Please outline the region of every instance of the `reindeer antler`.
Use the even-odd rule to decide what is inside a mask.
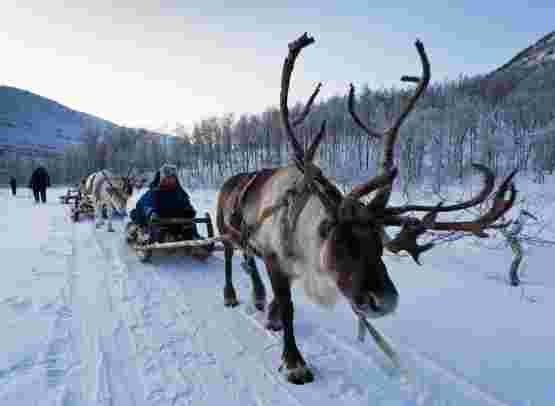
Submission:
[[[461,204],[443,207],[441,203],[434,207],[430,208],[429,213],[424,216],[422,220],[410,217],[385,214],[384,225],[402,226],[401,230],[395,238],[386,243],[386,247],[391,251],[396,253],[403,249],[410,253],[414,260],[418,263],[418,258],[421,253],[433,247],[431,243],[420,247],[417,243],[417,238],[428,230],[469,232],[481,238],[489,236],[483,230],[490,228],[499,228],[494,223],[513,207],[516,197],[516,190],[512,180],[516,173],[516,169],[504,180],[495,195],[492,206],[487,212],[475,220],[458,222],[437,222],[436,219],[439,212],[459,210],[480,204],[488,197],[483,195],[490,185],[486,186],[478,196]],[[412,206],[421,211],[429,206]],[[508,190],[510,194],[508,201],[504,197]]]
[[[299,117],[291,124],[289,119],[288,96],[291,77],[296,59],[302,50],[304,48],[315,42],[314,37],[309,37],[306,31],[302,36],[288,45],[289,51],[283,65],[281,81],[280,104],[281,121],[283,130],[290,142],[294,152],[296,162],[300,169],[304,171],[304,167],[313,160],[315,153],[325,134],[325,120],[323,123],[320,131],[315,138],[309,148],[306,155],[301,145],[295,135],[292,128],[302,123],[309,113],[315,99],[321,88],[322,84],[318,84],[315,90],[309,99]]]
[[[473,198],[465,202],[448,206],[443,206],[439,207],[435,206],[413,205],[407,205],[396,207],[386,207],[384,210],[387,215],[396,215],[412,211],[430,211],[435,210],[438,212],[443,212],[463,210],[480,204],[485,201],[494,189],[495,176],[489,168],[476,162],[471,165],[482,173],[484,180],[484,184],[480,192]],[[514,176],[514,172],[510,177]]]
[[[417,238],[428,230],[455,231],[461,231],[470,232],[481,237],[487,236],[484,230],[491,227],[497,227],[493,224],[513,206],[516,196],[516,190],[511,182],[516,172],[512,172],[504,181],[496,193],[492,208],[486,213],[473,221],[457,222],[436,222],[438,213],[461,210],[478,205],[485,201],[493,190],[495,177],[491,169],[479,164],[471,165],[484,174],[484,185],[480,192],[474,197],[465,202],[453,205],[445,206],[441,203],[435,206],[411,205],[386,208],[391,191],[392,184],[396,174],[393,157],[394,147],[401,126],[414,108],[419,97],[423,94],[429,83],[431,75],[430,63],[427,56],[422,42],[418,40],[414,43],[419,55],[422,67],[422,77],[403,76],[400,81],[418,83],[418,87],[394,123],[384,131],[380,132],[363,123],[356,113],[355,104],[355,89],[351,83],[348,100],[348,110],[355,123],[371,138],[383,140],[384,146],[384,153],[382,165],[384,173],[371,179],[365,183],[356,186],[347,197],[354,199],[358,199],[377,189],[382,189],[366,207],[370,216],[382,218],[384,226],[402,226],[401,230],[397,236],[386,243],[387,248],[393,252],[397,252],[403,249],[410,253],[416,262],[421,253],[433,247],[433,243],[422,246],[417,245]],[[405,217],[399,215],[411,211],[423,211],[428,212],[421,220],[411,217]],[[504,196],[509,189],[510,193],[509,201],[504,200]]]
[[[372,129],[361,120],[356,113],[355,108],[355,88],[351,83],[348,100],[348,109],[351,116],[355,122],[370,138],[379,139],[383,139],[384,145],[384,156],[382,166],[385,172],[390,171],[393,167],[393,151],[400,127],[414,108],[419,97],[423,94],[429,83],[431,75],[430,64],[423,45],[419,39],[415,43],[420,59],[422,66],[422,77],[406,76],[401,77],[401,81],[408,82],[419,83],[414,95],[409,100],[397,119],[390,127],[381,132]],[[356,187],[349,195],[354,197],[359,198],[382,186],[373,179],[368,180],[370,181]]]

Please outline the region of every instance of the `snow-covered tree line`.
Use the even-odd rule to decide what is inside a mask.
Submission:
[[[534,73],[505,75],[494,79],[483,77],[465,78],[431,85],[402,129],[396,154],[403,187],[420,184],[425,178],[438,191],[450,181],[462,181],[471,162],[485,163],[501,175],[514,168],[534,173],[539,183],[545,174],[555,171],[555,63],[535,69]],[[282,135],[279,112],[276,107],[270,107],[261,113],[207,118],[195,124],[191,133],[181,127],[176,130],[177,136],[168,146],[138,130],[118,128],[102,134],[92,128],[84,134],[84,144],[68,146],[62,156],[50,159],[47,163],[55,183],[75,183],[81,177],[101,168],[111,168],[118,172],[125,172],[132,166],[140,171],[155,170],[165,161],[172,161],[179,165],[186,181],[212,185],[221,184],[226,177],[235,173],[284,164],[289,160],[288,145]],[[321,147],[319,161],[326,173],[340,184],[347,184],[374,173],[380,161],[382,145],[368,139],[354,124],[347,110],[347,95],[335,96],[316,104],[298,132],[301,139],[307,144],[318,131],[323,120],[327,120],[327,136]],[[385,128],[396,116],[412,89],[387,89],[373,90],[366,86],[357,91],[358,115],[377,128]],[[33,164],[14,160],[11,164],[18,174],[27,174]],[[293,114],[301,112],[300,104],[291,109]]]

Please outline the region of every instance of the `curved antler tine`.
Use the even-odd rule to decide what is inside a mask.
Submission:
[[[428,243],[420,246],[417,241],[420,236],[426,232],[426,224],[415,219],[407,219],[399,218],[399,222],[401,223],[406,219],[406,224],[396,224],[403,226],[395,237],[385,242],[384,246],[390,251],[394,253],[397,253],[404,250],[410,254],[413,259],[417,264],[421,265],[419,258],[420,254],[434,247],[434,243]],[[428,221],[433,221],[438,212],[431,212],[429,218],[424,221]]]
[[[321,89],[322,83],[320,82],[317,86],[307,102],[301,114],[294,120],[293,121],[292,126],[295,127],[301,124],[308,115],[316,97]]]
[[[375,190],[392,184],[394,180],[398,173],[398,169],[394,167],[394,168],[389,169],[382,174],[374,177],[365,183],[355,186],[351,192],[345,197],[348,198],[357,200]]]
[[[492,224],[504,215],[507,211],[511,209],[514,204],[516,197],[517,192],[512,180],[518,170],[514,170],[503,182],[496,193],[492,208],[480,219],[485,223]],[[510,193],[509,199],[507,200],[503,199],[508,189]]]
[[[381,139],[383,135],[372,129],[362,122],[358,116],[355,110],[355,97],[354,95],[355,91],[354,86],[351,82],[349,91],[348,102],[348,110],[351,116],[355,122],[370,138]]]
[[[415,43],[420,59],[422,66],[422,74],[421,78],[413,76],[402,76],[400,81],[407,82],[418,83],[418,86],[413,96],[409,100],[406,106],[401,113],[396,121],[387,131],[396,132],[413,109],[417,100],[428,86],[431,76],[431,70],[429,61],[423,44],[419,39]]]
[[[516,169],[512,171],[503,182],[500,187],[498,193],[502,192],[505,193],[509,187],[514,177],[518,171],[517,169]]]
[[[384,138],[384,155],[383,168],[391,168],[393,165],[393,148],[397,138],[397,134],[403,122],[414,108],[417,100],[428,86],[431,76],[431,71],[430,64],[423,45],[418,39],[415,43],[422,65],[422,77],[420,78],[413,76],[405,76],[401,77],[401,81],[406,82],[418,83],[419,84],[414,94],[409,100],[405,107],[393,125],[382,133],[374,130],[362,122],[355,111],[354,87],[351,83],[348,100],[348,109],[351,116],[355,122],[369,137],[379,139]]]
[[[293,71],[296,58],[303,48],[315,42],[314,38],[308,36],[306,31],[302,36],[288,45],[289,51],[288,55],[285,60],[283,65],[281,81],[280,102],[280,110],[282,127],[293,148],[296,160],[302,162],[304,158],[304,152],[302,146],[296,138],[289,120],[288,97],[291,75]]]
[[[418,39],[415,43],[420,59],[422,66],[422,78],[417,78],[413,76],[403,76],[400,81],[409,82],[415,82],[419,84],[413,96],[410,98],[405,107],[393,125],[385,131],[384,150],[384,158],[383,165],[385,169],[393,166],[393,149],[397,136],[399,130],[402,124],[414,108],[417,101],[427,87],[431,77],[431,70],[429,60],[425,51],[423,43]]]
[[[385,177],[391,176],[390,170],[394,169],[393,162],[393,151],[399,129],[403,122],[414,108],[416,102],[428,85],[431,77],[430,68],[430,64],[423,45],[421,41],[417,40],[415,45],[419,54],[422,65],[422,78],[418,78],[411,76],[402,76],[401,81],[416,82],[419,84],[415,92],[393,125],[382,133],[376,131],[370,128],[360,120],[355,111],[355,104],[354,87],[351,83],[348,100],[348,109],[351,116],[355,122],[369,137],[379,139],[384,138],[384,151],[382,167],[385,171]],[[373,179],[355,188],[348,196],[351,197],[359,198],[378,188],[377,184],[382,184],[374,179]],[[389,199],[390,193],[383,192],[380,197],[380,203],[385,207]],[[388,211],[388,214],[397,214],[393,211]],[[392,182],[395,176],[394,174],[390,181]],[[428,207],[427,210],[432,209]]]
[[[484,214],[477,219],[472,221],[452,222],[436,222],[437,214],[443,210],[440,203],[420,220],[410,217],[406,217],[395,215],[389,215],[385,217],[384,225],[389,225],[402,226],[402,230],[396,238],[388,243],[387,248],[395,252],[397,252],[403,249],[409,252],[417,262],[419,253],[423,252],[422,248],[428,249],[427,246],[422,247],[417,245],[416,241],[419,236],[428,230],[469,232],[481,238],[489,236],[484,230],[491,228],[503,228],[509,224],[493,224],[498,220],[503,217],[506,212],[512,208],[516,199],[517,191],[512,181],[517,171],[513,171],[503,182],[496,193],[492,207]],[[509,199],[505,201],[505,195],[508,189],[510,193]]]
[[[516,199],[517,192],[515,187],[511,180],[514,175],[513,172],[504,182],[496,193],[492,207],[484,214],[478,218],[472,221],[452,222],[435,222],[435,216],[426,224],[420,220],[408,217],[396,216],[389,216],[384,223],[386,225],[404,225],[410,228],[418,227],[419,229],[445,231],[460,231],[472,233],[479,237],[488,237],[484,230],[491,227],[496,228],[494,223],[503,216],[506,212],[512,208]],[[508,200],[503,199],[508,188],[510,195]],[[439,207],[437,211],[442,211]]]
[[[435,206],[413,205],[408,205],[396,207],[389,207],[385,209],[386,215],[397,215],[411,211],[426,211],[437,210],[440,212],[456,211],[466,209],[478,205],[485,201],[494,189],[495,180],[495,176],[489,168],[481,164],[473,163],[472,166],[479,171],[482,172],[484,183],[483,187],[477,195],[465,202],[447,206],[443,206],[439,209]]]
[[[325,119],[322,123],[321,128],[319,132],[316,136],[308,149],[304,159],[305,163],[312,162],[319,146],[324,137],[324,136],[326,132],[326,121]]]

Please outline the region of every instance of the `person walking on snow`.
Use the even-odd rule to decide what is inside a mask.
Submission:
[[[11,176],[13,177],[10,177],[10,185],[13,197],[14,196],[16,196],[16,192],[17,184],[15,177]]]
[[[46,192],[47,188],[51,186],[50,182],[50,178],[48,173],[43,166],[36,168],[32,175],[29,183],[29,187],[33,190],[34,197],[36,203],[39,203],[39,196],[42,203],[46,203]]]

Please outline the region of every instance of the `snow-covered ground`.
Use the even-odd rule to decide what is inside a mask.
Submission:
[[[122,222],[115,222],[117,234],[94,229],[91,222],[70,223],[65,208],[56,200],[66,189],[49,190],[49,204],[34,206],[26,189],[13,199],[6,189],[0,189],[0,255],[3,279],[0,288],[0,315],[4,324],[0,338],[0,405],[319,405],[515,405],[530,406],[555,404],[555,325],[552,320],[555,301],[555,273],[552,266],[553,248],[533,248],[527,256],[522,288],[509,287],[505,279],[511,259],[510,249],[480,249],[470,240],[437,247],[422,257],[423,266],[419,267],[406,257],[386,256],[385,261],[400,292],[400,305],[395,315],[375,321],[374,325],[387,337],[401,357],[404,371],[397,371],[369,338],[364,344],[356,340],[356,324],[347,304],[341,303],[330,311],[309,303],[300,288],[294,291],[297,339],[303,354],[315,373],[315,382],[301,387],[286,383],[277,370],[282,345],[279,335],[267,332],[262,326],[263,315],[254,312],[248,301],[250,291],[247,278],[240,270],[237,257],[235,280],[242,304],[234,310],[223,307],[223,262],[221,256],[213,257],[204,265],[182,257],[155,258],[151,264],[141,264],[123,243]],[[555,213],[555,196],[547,194],[555,182],[540,186],[530,185],[535,197],[545,199],[537,207],[546,217]],[[199,211],[214,211],[215,191],[193,191],[192,198]]]

